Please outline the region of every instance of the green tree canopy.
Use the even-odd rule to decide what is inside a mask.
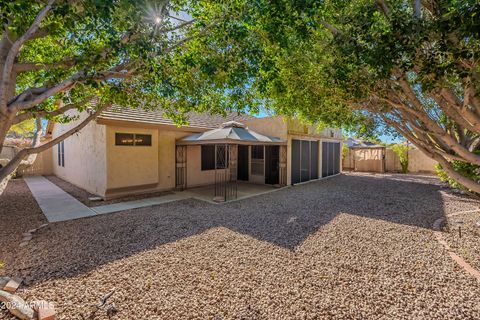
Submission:
[[[346,127],[363,134],[372,132],[372,128],[388,131],[395,131],[409,140],[429,156],[438,161],[449,175],[470,189],[480,193],[480,185],[454,170],[450,162],[456,160],[480,165],[480,157],[473,151],[480,146],[480,67],[478,61],[480,41],[480,4],[475,0],[427,1],[349,0],[343,1],[301,2],[293,12],[299,23],[307,26],[307,32],[290,27],[293,23],[286,23],[289,33],[269,32],[270,36],[264,43],[275,67],[266,68],[262,90],[270,100],[270,105],[281,113],[295,114],[311,121],[322,121],[329,125]],[[308,9],[303,8],[308,3]]]
[[[24,150],[14,159],[0,169],[0,192],[4,187],[9,176],[26,156],[35,154],[57,143],[82,128],[106,108],[113,104],[130,108],[161,109],[180,124],[185,121],[184,114],[189,111],[225,112],[229,110],[255,110],[263,102],[257,97],[254,84],[257,63],[262,55],[262,47],[258,45],[258,35],[249,28],[252,15],[248,1],[160,0],[155,1],[113,0],[98,1],[94,0],[76,1],[56,0],[0,1],[0,19],[3,25],[0,40],[0,151],[7,133],[11,127],[32,119],[46,118],[53,121],[66,122],[76,119],[67,111],[74,110],[89,110],[90,116],[73,129],[44,145],[34,140],[34,146]]]

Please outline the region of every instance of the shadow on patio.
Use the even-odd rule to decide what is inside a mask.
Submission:
[[[279,189],[273,186],[264,184],[257,184],[240,181],[236,181],[236,200],[234,196],[226,202],[244,199],[260,195],[275,191]],[[190,195],[195,198],[201,200],[208,201],[212,202],[215,195],[215,185],[204,186],[191,188],[179,193],[181,194],[184,193]]]

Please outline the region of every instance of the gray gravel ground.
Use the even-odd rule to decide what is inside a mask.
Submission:
[[[448,217],[447,222],[443,230],[445,231],[444,237],[447,242],[454,251],[465,259],[469,263],[478,270],[480,270],[480,211],[475,212],[471,212],[453,216],[452,217]],[[462,229],[459,231],[459,227]]]
[[[350,174],[284,189],[254,198],[223,205],[214,205],[195,200],[188,200],[73,221],[53,224],[35,236],[28,246],[2,255],[14,256],[2,273],[26,277],[28,283],[18,293],[27,300],[42,299],[54,302],[61,319],[80,319],[100,297],[115,288],[111,301],[119,311],[113,319],[452,319],[480,319],[480,284],[457,267],[434,237],[431,227],[436,219],[454,211],[467,210],[478,203],[467,198],[451,197],[435,178],[404,175],[368,175]],[[106,312],[102,310],[96,319],[107,319]],[[6,213],[0,205],[0,218]]]

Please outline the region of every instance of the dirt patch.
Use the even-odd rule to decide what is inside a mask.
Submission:
[[[149,198],[162,196],[167,195],[173,193],[170,191],[166,191],[135,195],[118,198],[108,200],[92,201],[88,199],[97,196],[62,179],[55,176],[46,176],[46,178],[59,187],[87,206],[92,207],[105,205],[127,201],[131,201]]]
[[[9,183],[5,191],[0,197],[0,276],[5,275],[5,268],[11,268],[14,263],[16,254],[19,250],[19,246],[22,240],[22,234],[43,224],[48,222],[46,219],[23,179],[12,179]]]

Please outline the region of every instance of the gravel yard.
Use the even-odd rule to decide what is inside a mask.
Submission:
[[[447,242],[453,250],[478,270],[480,270],[480,210],[475,212],[469,212],[455,215],[447,218],[447,222],[444,228],[445,234],[444,236]]]
[[[17,248],[23,232],[44,222],[39,210],[23,181],[13,181],[0,199],[0,260],[7,262],[0,274],[24,277],[27,283],[17,293],[28,300],[43,299],[55,303],[59,319],[81,319],[102,296],[115,289],[109,302],[114,303],[118,312],[113,319],[430,319],[480,319],[480,284],[456,265],[435,238],[432,231],[434,221],[454,212],[476,209],[480,206],[477,201],[453,195],[434,178],[408,175],[370,175],[348,174],[341,176],[284,189],[254,198],[222,205],[215,205],[195,200],[189,200],[66,222],[52,224],[35,235],[27,247]],[[103,309],[96,319],[109,319]],[[0,311],[0,318],[9,318],[5,312]]]

